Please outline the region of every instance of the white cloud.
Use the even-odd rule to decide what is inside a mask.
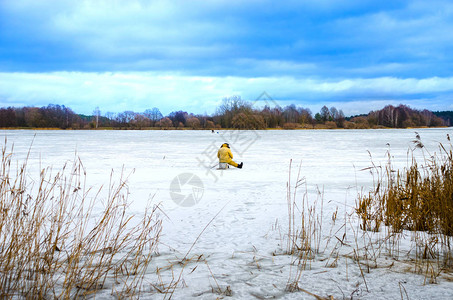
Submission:
[[[4,70],[45,72],[50,71],[146,71],[177,72],[189,75],[264,77],[274,76],[315,77],[373,77],[390,76],[415,77],[450,76],[451,64],[450,51],[453,40],[452,5],[446,0],[394,2],[356,1],[285,1],[277,3],[267,0],[245,1],[209,1],[115,0],[79,0],[43,1],[24,0],[20,1],[0,1],[0,17],[7,40],[3,41],[0,31],[0,42],[4,42],[6,56],[0,55],[0,63]]]
[[[97,105],[104,111],[142,110],[156,106],[166,113],[179,109],[202,113],[212,113],[223,97],[235,94],[252,101],[265,90],[282,105],[294,103],[315,108],[320,105],[332,105],[366,113],[368,106],[405,103],[440,109],[450,109],[453,90],[451,49],[453,41],[453,3],[444,0],[391,2],[361,1],[285,1],[277,3],[268,0],[240,1],[217,0],[209,1],[116,0],[0,1],[1,30],[0,77],[0,106],[63,104],[81,113],[90,113]]]
[[[286,77],[258,77],[254,78],[236,77],[188,76],[174,73],[160,74],[151,72],[107,73],[55,72],[51,73],[0,73],[0,106],[19,106],[26,105],[43,106],[50,103],[65,105],[80,113],[90,114],[97,105],[105,112],[110,111],[116,112],[131,110],[139,112],[152,107],[159,107],[165,115],[172,111],[181,110],[197,113],[213,113],[223,97],[234,95],[238,95],[247,100],[255,100],[264,90],[282,105],[292,103],[315,107],[319,105],[332,105],[340,108],[349,106],[351,113],[358,113],[359,106],[362,114],[368,112],[370,103],[376,103],[380,105],[406,103],[417,101],[417,107],[429,109],[434,104],[433,99],[437,99],[436,106],[439,110],[452,108],[448,96],[453,94],[453,77],[443,78],[436,77],[421,79],[408,78],[404,79],[387,77],[364,79],[321,80],[317,79]]]

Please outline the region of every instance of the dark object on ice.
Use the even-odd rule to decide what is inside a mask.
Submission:
[[[241,169],[242,169],[243,165],[243,162],[240,163],[240,165],[239,163],[237,167]]]

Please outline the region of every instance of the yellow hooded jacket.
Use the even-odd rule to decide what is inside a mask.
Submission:
[[[232,160],[233,156],[232,152],[231,151],[228,147],[227,144],[223,144],[221,148],[218,150],[217,157],[219,158],[219,162],[222,163],[227,163],[233,166],[237,167],[237,163],[236,163]]]

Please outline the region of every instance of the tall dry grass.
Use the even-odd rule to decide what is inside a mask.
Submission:
[[[310,269],[310,265],[317,255],[324,251],[330,242],[330,238],[322,246],[323,210],[323,193],[318,190],[316,200],[309,200],[305,177],[301,177],[301,168],[302,164],[299,165],[297,176],[294,182],[292,180],[292,160],[290,160],[289,169],[289,175],[287,185],[288,228],[286,254],[292,255],[292,259],[289,278],[287,283],[286,290],[291,292],[300,291],[308,292],[299,286],[304,270]],[[335,222],[336,213],[332,220]]]
[[[388,248],[394,253],[398,252],[400,233],[406,230],[413,233],[414,251],[416,259],[423,260],[431,260],[436,262],[438,269],[453,267],[452,245],[453,233],[453,147],[449,136],[447,135],[448,145],[439,144],[438,153],[431,154],[425,147],[418,133],[413,143],[415,148],[411,150],[409,159],[410,165],[402,170],[395,170],[392,164],[390,153],[388,156],[388,162],[384,168],[373,165],[370,169],[376,174],[375,188],[367,194],[358,196],[356,212],[361,220],[361,228],[364,230],[379,231],[384,224],[387,232],[387,240],[392,242],[392,246]],[[424,159],[421,165],[415,158],[414,151],[422,151]]]
[[[102,197],[101,189],[95,191],[86,187],[86,173],[80,159],[75,159],[71,164],[67,164],[54,175],[50,167],[40,171],[39,178],[32,179],[27,171],[28,157],[21,165],[12,163],[12,150],[7,151],[6,141],[1,153],[2,157],[0,173],[0,298],[54,298],[63,299],[85,297],[103,291],[107,291],[119,298],[138,297],[144,289],[144,277],[148,266],[157,248],[162,227],[156,207],[149,208],[139,217],[128,214],[127,181],[122,175],[118,183],[114,183],[113,171],[110,180],[107,196]],[[102,211],[94,213],[94,209],[98,209],[102,202]]]
[[[414,142],[414,148],[410,152],[409,167],[402,170],[396,170],[392,163],[392,156],[388,153],[388,163],[384,166],[373,165],[367,169],[373,174],[374,186],[373,190],[366,194],[359,194],[354,212],[350,214],[345,210],[344,224],[333,233],[332,229],[337,219],[337,209],[332,215],[332,227],[328,236],[322,238],[323,220],[323,193],[318,190],[318,199],[309,201],[305,180],[300,174],[300,166],[296,179],[292,181],[291,162],[287,187],[288,221],[288,240],[285,253],[292,255],[291,265],[286,290],[290,292],[302,291],[308,293],[301,286],[305,270],[310,269],[312,262],[317,258],[326,262],[325,267],[334,268],[338,266],[338,261],[344,259],[346,263],[346,277],[348,277],[348,261],[352,261],[359,271],[366,289],[368,290],[367,275],[373,268],[386,267],[391,268],[398,261],[403,259],[405,271],[420,273],[425,275],[425,282],[435,283],[441,273],[452,271],[453,263],[452,247],[453,195],[453,147],[448,136],[448,146],[439,143],[439,153],[432,155],[426,150],[418,134]],[[415,151],[422,151],[424,164],[419,164],[415,158]],[[355,226],[357,214],[360,219],[360,224]],[[344,235],[337,236],[344,227]],[[328,247],[332,239],[333,247]],[[305,191],[300,191],[305,185]],[[356,230],[356,226],[363,230]],[[392,261],[387,260],[390,255]],[[324,253],[327,249],[330,253]]]

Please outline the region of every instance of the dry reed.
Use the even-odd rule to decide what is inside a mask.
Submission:
[[[118,184],[114,183],[113,171],[110,179],[108,195],[105,199],[101,198],[101,188],[92,196],[93,190],[86,188],[86,172],[80,160],[76,158],[72,164],[65,164],[61,170],[53,175],[51,168],[41,170],[38,180],[30,179],[30,175],[27,171],[28,158],[13,172],[12,163],[12,149],[8,153],[6,145],[2,148],[2,158],[0,174],[0,298],[54,298],[63,299],[85,297],[110,289],[112,294],[119,298],[139,297],[144,285],[143,280],[149,264],[157,248],[161,229],[161,221],[158,216],[157,207],[148,208],[141,217],[132,216],[128,213],[127,184],[122,175]],[[103,212],[94,214],[93,210],[103,200]]]
[[[287,185],[288,226],[288,240],[286,253],[293,256],[291,264],[289,278],[285,289],[290,292],[302,291],[311,294],[311,293],[298,286],[303,274],[303,271],[310,268],[310,264],[320,252],[322,239],[323,207],[323,192],[317,190],[317,199],[311,202],[309,199],[305,178],[300,175],[302,163],[299,166],[296,180],[293,185],[291,180],[292,160],[289,165],[289,175]],[[304,192],[301,196],[298,193],[301,187],[306,187]],[[330,240],[329,238],[323,248],[326,249]],[[297,269],[293,272],[293,266]],[[319,213],[317,209],[321,209]]]
[[[418,133],[413,143],[415,147],[410,150],[409,166],[401,170],[394,170],[391,159],[390,153],[388,153],[388,163],[383,167],[373,165],[369,169],[377,175],[374,190],[365,195],[359,195],[357,204],[356,211],[361,220],[361,229],[365,230],[378,231],[385,224],[386,236],[385,241],[392,256],[398,256],[401,234],[405,230],[412,232],[413,250],[408,252],[415,253],[417,271],[429,273],[436,278],[438,270],[453,267],[453,261],[451,244],[453,233],[453,165],[452,144],[447,134],[449,148],[440,142],[439,147],[439,152],[432,155],[424,146]],[[414,151],[421,151],[424,158],[423,165],[419,164],[414,155]]]

